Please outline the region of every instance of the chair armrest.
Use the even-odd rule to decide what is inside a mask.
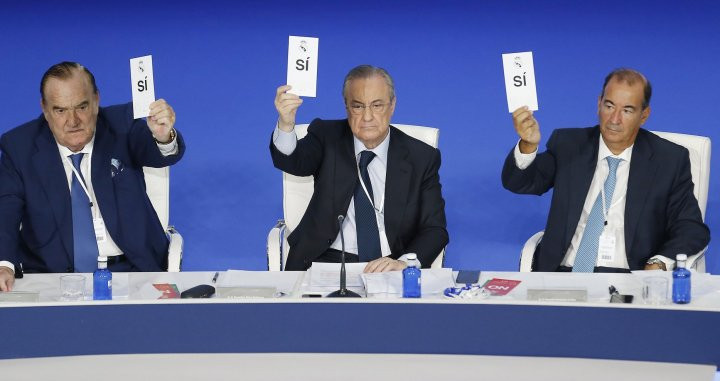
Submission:
[[[520,260],[519,269],[520,272],[532,272],[532,265],[535,251],[537,246],[541,241],[545,231],[541,231],[536,233],[527,240],[521,252],[521,256]]]
[[[182,258],[184,241],[181,235],[173,226],[169,226],[167,230],[168,237],[170,242],[168,250],[168,272],[180,272],[181,270]]]
[[[705,254],[707,249],[707,245],[706,247],[696,254],[689,256],[686,262],[686,268],[690,269],[694,269],[700,273],[706,273],[705,258]]]
[[[436,269],[445,267],[444,266],[444,262],[445,258],[446,248],[443,248],[443,249],[440,253],[432,263],[430,267],[431,268]]]
[[[283,219],[280,219],[274,227],[270,231],[267,238],[267,246],[266,246],[268,266],[268,271],[281,271],[283,268],[283,257],[285,250],[286,242],[285,235],[287,228]]]

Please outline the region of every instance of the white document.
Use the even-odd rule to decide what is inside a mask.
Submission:
[[[152,55],[140,57],[130,59],[131,83],[133,103],[134,119],[146,117],[149,115],[149,107],[151,103],[155,101],[154,84],[152,60]]]
[[[316,95],[318,56],[319,39],[312,37],[289,36],[287,76],[287,84],[293,86],[289,92],[298,96],[315,97]]]
[[[528,106],[529,109],[534,111],[538,110],[538,104],[532,52],[522,52],[520,53],[514,53],[502,54],[505,83],[509,111],[510,113],[523,106]]]
[[[366,291],[368,295],[389,294],[402,295],[402,271],[389,271],[391,272],[373,273],[364,273],[360,275],[365,285]],[[452,274],[452,270],[448,268],[443,268],[439,269],[421,269],[421,292],[423,296],[441,293],[447,288],[455,286]]]
[[[218,282],[218,287],[270,287],[277,288],[277,290],[288,294],[292,293],[294,289],[299,277],[302,273],[285,271],[279,272],[258,271],[228,270],[220,275]]]
[[[333,263],[313,262],[311,267],[308,271],[310,275],[310,280],[309,284],[310,288],[326,287],[339,288],[340,271],[340,263]],[[362,287],[363,283],[360,277],[367,263],[346,263],[346,287]]]

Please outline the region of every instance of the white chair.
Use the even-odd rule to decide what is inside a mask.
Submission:
[[[183,239],[173,226],[169,226],[169,193],[170,189],[169,182],[169,167],[157,168],[143,167],[143,169],[146,185],[146,192],[158,216],[164,230],[168,236],[170,243],[168,251],[168,272],[179,272],[181,267],[183,248]]]
[[[692,179],[694,184],[694,194],[698,201],[703,220],[704,220],[708,196],[710,175],[711,141],[708,137],[668,132],[650,131],[653,133],[667,140],[683,146],[688,149],[690,158]],[[542,238],[544,232],[540,231],[528,239],[521,252],[520,267],[520,272],[530,272],[535,250]],[[688,257],[687,267],[692,268],[699,272],[705,272],[705,248],[698,253]]]
[[[269,231],[267,242],[267,248],[268,270],[273,271],[280,271],[284,269],[289,251],[289,245],[286,237],[296,228],[305,212],[312,196],[314,180],[312,176],[304,177],[294,176],[283,172],[283,206],[284,218],[279,220],[275,226]],[[392,124],[405,133],[433,147],[438,148],[439,130],[436,128],[398,124]],[[308,124],[295,125],[295,129],[298,139],[304,137],[307,133]],[[444,248],[430,267],[435,268],[442,268],[445,252]]]

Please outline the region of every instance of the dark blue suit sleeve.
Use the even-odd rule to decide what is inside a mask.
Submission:
[[[17,171],[9,152],[6,148],[6,139],[2,139],[0,142],[1,155],[0,160],[0,217],[3,221],[0,225],[0,251],[0,260],[12,262],[17,269],[19,259],[19,231],[24,203],[24,186],[20,176]]]
[[[275,167],[287,173],[297,176],[310,176],[315,174],[322,163],[323,157],[323,145],[321,133],[318,130],[322,128],[320,119],[314,119],[309,127],[307,135],[298,141],[295,150],[289,155],[285,155],[276,148],[271,137],[270,148],[272,160]]]
[[[545,152],[537,154],[533,162],[526,168],[522,170],[517,167],[514,156],[514,146],[506,158],[502,173],[502,183],[505,188],[515,193],[540,195],[546,192],[553,187],[555,179],[556,161],[555,147],[557,143],[557,134],[553,132],[546,146],[547,148]]]
[[[666,211],[666,239],[656,254],[662,255],[673,259],[677,253],[684,253],[691,255],[696,254],[706,247],[710,239],[710,233],[708,228],[702,221],[702,216],[696,199],[693,192],[694,186],[691,173],[689,155],[687,149],[683,148],[684,154],[674,178]]]
[[[439,170],[441,163],[441,155],[439,150],[434,149],[434,154],[430,164],[424,172],[422,181],[420,187],[420,211],[417,231],[414,237],[407,247],[406,253],[417,253],[419,259],[423,267],[429,267],[441,251],[449,241],[449,236],[446,228],[445,203],[441,191],[441,185],[439,175]],[[402,253],[393,253],[401,255]]]

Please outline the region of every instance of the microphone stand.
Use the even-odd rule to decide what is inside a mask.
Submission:
[[[345,256],[345,251],[343,229],[342,227],[344,219],[344,215],[338,215],[338,223],[340,228],[341,244],[342,251],[341,254],[340,282],[340,289],[327,295],[327,297],[361,297],[360,295],[346,288],[346,279]]]

